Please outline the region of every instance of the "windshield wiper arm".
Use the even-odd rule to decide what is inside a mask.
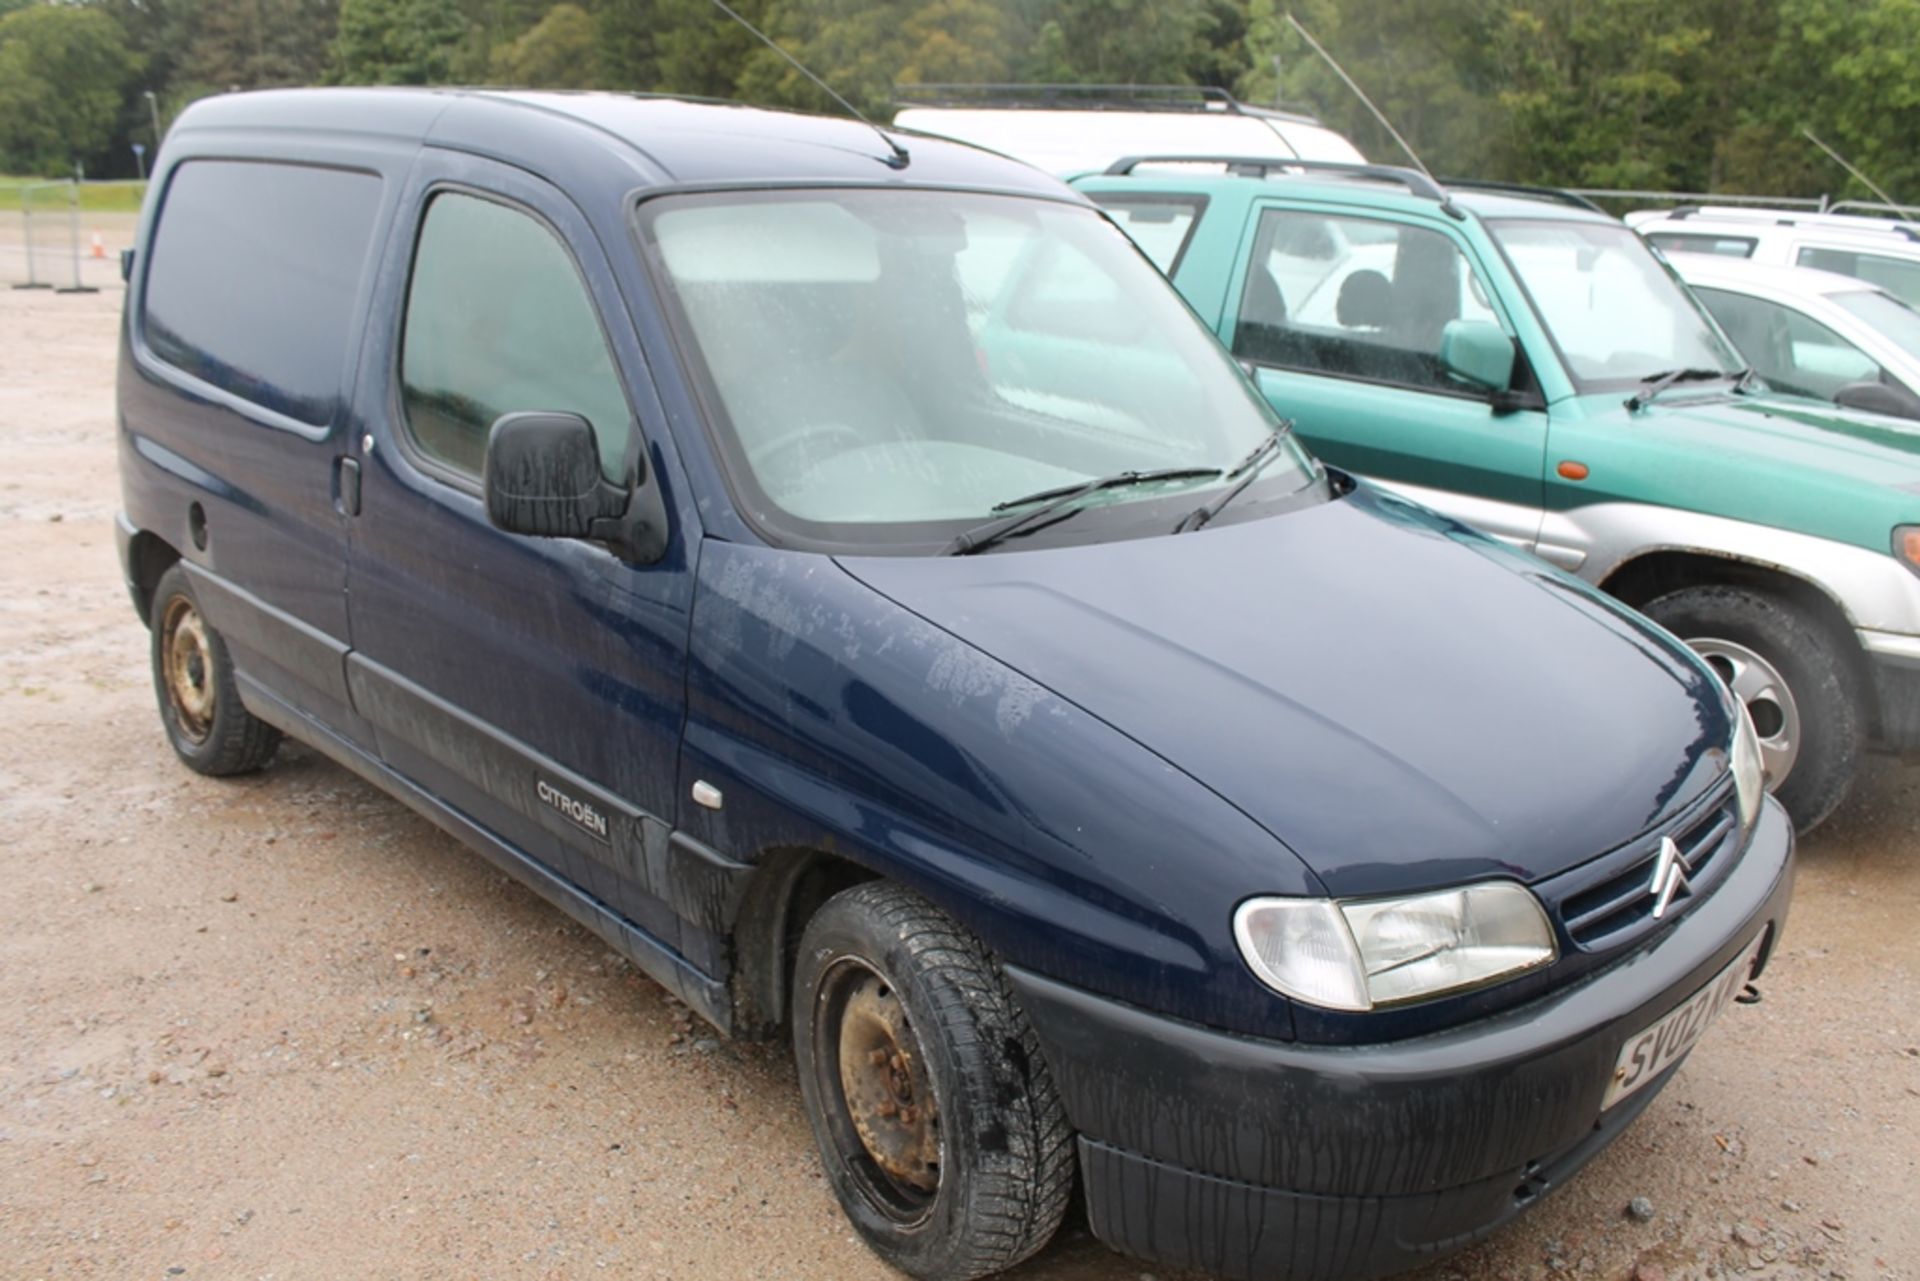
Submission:
[[[1641,380],[1642,389],[1623,402],[1630,412],[1638,411],[1664,391],[1680,382],[1703,381],[1731,378],[1738,376],[1724,370],[1694,367],[1669,370],[1648,376]]]
[[[1038,503],[1025,511],[980,524],[959,534],[942,551],[942,555],[966,555],[980,551],[1019,532],[1034,528],[1052,516],[1063,520],[1077,509],[1072,506],[1083,498],[1104,490],[1154,482],[1193,478],[1211,478],[1221,475],[1219,469],[1186,467],[1141,471],[1126,471],[1071,485],[1055,487],[998,503],[991,510],[1001,512]]]
[[[1292,429],[1292,422],[1283,422],[1237,463],[1223,474],[1228,479],[1238,478],[1238,482],[1204,505],[1189,512],[1176,524],[1172,532],[1176,534],[1194,531],[1203,527],[1256,480],[1267,464],[1279,453],[1281,444]]]

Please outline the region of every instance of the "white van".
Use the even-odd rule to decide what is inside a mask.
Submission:
[[[1889,292],[1859,278],[1809,268],[1775,266],[1711,254],[1680,252],[1669,256],[1672,265],[1771,389],[1912,420],[1920,418],[1920,313]]]
[[[1712,254],[1779,266],[1807,267],[1862,279],[1887,290],[1911,306],[1920,307],[1920,224],[1883,217],[1761,208],[1685,206],[1674,210],[1642,211],[1626,214],[1625,221],[1662,252]]]
[[[1310,114],[1243,104],[1223,89],[1180,86],[973,85],[900,86],[895,99],[906,104],[893,117],[897,127],[978,145],[1063,177],[1098,172],[1124,156],[1242,156],[1254,159],[1294,159],[1363,163],[1367,159],[1354,144]]]

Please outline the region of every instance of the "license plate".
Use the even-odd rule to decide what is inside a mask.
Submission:
[[[1656,1079],[1660,1073],[1684,1055],[1746,984],[1759,951],[1761,939],[1757,937],[1742,954],[1690,998],[1627,1041],[1620,1052],[1602,1106],[1604,1111]]]

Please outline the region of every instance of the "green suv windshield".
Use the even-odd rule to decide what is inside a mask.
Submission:
[[[1626,389],[1677,370],[1717,371],[1736,376],[1745,365],[1719,336],[1693,299],[1632,230],[1617,224],[1564,221],[1500,221],[1490,222],[1490,230],[1520,280],[1571,376],[1586,391]]]
[[[1130,473],[1183,472],[1092,488],[1058,519],[1032,522],[1039,543],[1169,531],[1183,514],[1232,481],[1223,475],[1277,429],[1277,417],[1152,265],[1094,211],[1068,204],[990,195],[874,190],[723,192],[663,197],[641,204],[641,225],[651,260],[677,307],[682,338],[735,494],[748,518],[783,541],[878,550],[931,550],[1040,494]],[[1261,474],[1257,497],[1297,492],[1319,475],[1306,453],[1290,442]]]

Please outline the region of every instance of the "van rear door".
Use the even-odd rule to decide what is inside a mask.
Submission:
[[[231,648],[244,700],[257,706],[263,697],[363,744],[371,735],[352,713],[343,672],[349,637],[345,593],[346,519],[338,482],[351,431],[347,396],[373,275],[372,263],[390,189],[378,166],[404,172],[404,160],[317,138],[254,144],[245,158],[189,129],[169,141],[168,167],[155,178],[160,196],[130,287],[119,393],[126,511],[131,522],[179,550],[204,613]]]

